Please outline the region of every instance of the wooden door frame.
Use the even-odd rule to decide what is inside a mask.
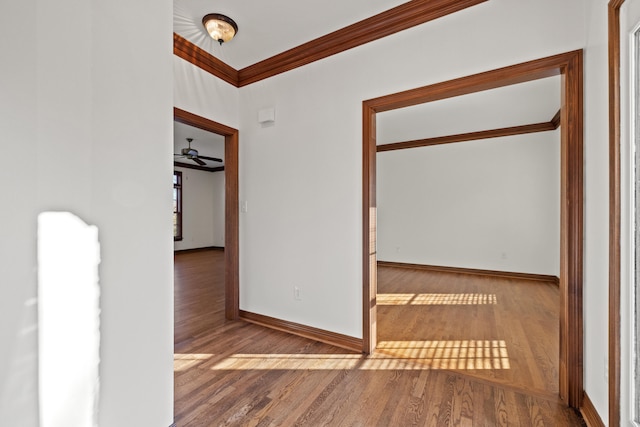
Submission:
[[[620,10],[626,0],[610,0],[608,4],[608,45],[609,101],[609,323],[608,327],[609,337],[609,347],[608,351],[609,363],[609,391],[608,395],[609,419],[609,426],[614,427],[620,426],[621,421],[620,403],[621,393],[621,319],[620,315],[621,301],[621,151],[621,113],[620,82],[621,45]]]
[[[174,120],[178,122],[224,136],[225,140],[224,170],[225,174],[225,246],[224,250],[225,268],[225,317],[229,320],[239,319],[239,203],[238,156],[239,134],[238,130],[197,115],[174,107]]]
[[[570,407],[580,408],[583,397],[583,301],[582,297],[583,277],[583,70],[583,54],[582,49],[418,88],[363,101],[363,312],[363,351],[368,354],[376,348],[376,295],[377,291],[376,224],[376,119],[377,113],[553,76],[561,75],[561,113],[560,118],[561,140],[560,287],[561,293],[560,322],[559,395]]]

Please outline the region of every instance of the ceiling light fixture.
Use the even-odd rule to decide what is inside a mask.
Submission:
[[[204,16],[202,22],[206,30],[212,38],[220,43],[221,46],[223,42],[229,42],[238,32],[238,26],[232,19],[224,15],[216,13],[212,13]]]

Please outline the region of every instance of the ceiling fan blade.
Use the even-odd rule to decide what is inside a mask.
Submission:
[[[195,157],[191,159],[193,160],[193,161],[202,166],[206,166],[206,162],[204,162],[198,158],[196,157]]]
[[[212,161],[221,162],[223,162],[223,160],[219,158],[215,158],[206,156],[199,155],[198,157],[204,159]]]

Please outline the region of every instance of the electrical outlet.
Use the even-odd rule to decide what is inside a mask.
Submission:
[[[294,293],[294,300],[299,301],[301,300],[300,288],[296,286],[294,286],[293,295]]]

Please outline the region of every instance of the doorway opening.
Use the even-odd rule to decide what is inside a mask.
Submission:
[[[225,201],[224,205],[225,216],[224,257],[225,308],[225,317],[229,320],[236,320],[239,315],[239,222],[238,169],[238,130],[205,118],[174,107],[174,121],[220,135],[224,137],[225,163],[224,171],[225,177]]]
[[[560,265],[559,395],[571,407],[580,408],[583,396],[583,323],[582,312],[583,214],[583,157],[582,138],[583,104],[582,51],[578,50],[436,84],[368,100],[363,102],[363,351],[370,354],[377,346],[377,300],[377,264],[376,241],[377,236],[376,171],[376,114],[429,102],[540,79],[553,76],[561,76],[561,106],[559,120],[561,135],[561,162]]]

